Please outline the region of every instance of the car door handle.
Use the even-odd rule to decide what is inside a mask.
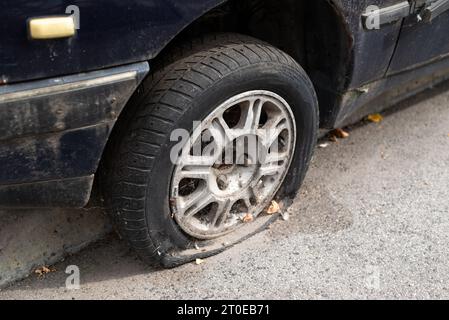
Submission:
[[[31,39],[51,39],[64,38],[71,37],[75,35],[75,24],[74,20],[72,16],[58,16],[54,17],[48,17],[32,18],[28,20],[28,24],[29,34]]]
[[[449,9],[449,0],[439,0],[432,2],[430,5],[425,8],[421,14],[421,16],[424,22],[430,22],[440,15],[445,12]]]

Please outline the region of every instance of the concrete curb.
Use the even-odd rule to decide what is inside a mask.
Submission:
[[[0,211],[0,289],[16,281],[25,278],[37,267],[51,265],[61,260],[67,255],[77,252],[91,243],[105,236],[112,228],[101,210],[97,209],[71,210],[63,210],[45,209],[42,210]]]

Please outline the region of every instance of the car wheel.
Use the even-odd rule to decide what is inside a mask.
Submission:
[[[287,54],[259,40],[235,34],[221,34],[209,36],[179,47],[175,53],[164,53],[170,58],[146,79],[126,110],[124,118],[119,120],[110,146],[102,180],[106,206],[120,233],[146,262],[157,262],[166,267],[171,267],[220,252],[264,228],[277,217],[266,214],[264,210],[275,197],[287,205],[296,193],[304,178],[316,140],[318,119],[317,99],[312,84],[303,69]]]

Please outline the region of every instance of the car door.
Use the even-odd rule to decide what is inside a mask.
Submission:
[[[395,74],[402,71],[415,68],[423,65],[449,57],[449,0],[418,0],[414,1],[409,1],[411,5],[411,14],[403,20],[403,25],[395,53],[390,65],[388,72],[389,75]]]
[[[0,83],[12,83],[79,73],[151,59],[181,30],[202,14],[220,4],[223,0],[125,0],[0,0]],[[59,17],[73,15],[76,19],[76,34],[62,38],[33,38],[30,33],[30,20],[46,17]]]

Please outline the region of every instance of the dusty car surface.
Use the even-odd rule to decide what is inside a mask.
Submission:
[[[0,208],[51,207],[84,207],[94,203],[104,206],[121,234],[145,261],[171,267],[220,252],[264,228],[286,209],[304,179],[320,129],[333,129],[352,123],[448,78],[449,68],[449,0],[322,0],[308,1],[286,0],[152,0],[44,1],[2,0],[0,23]]]

